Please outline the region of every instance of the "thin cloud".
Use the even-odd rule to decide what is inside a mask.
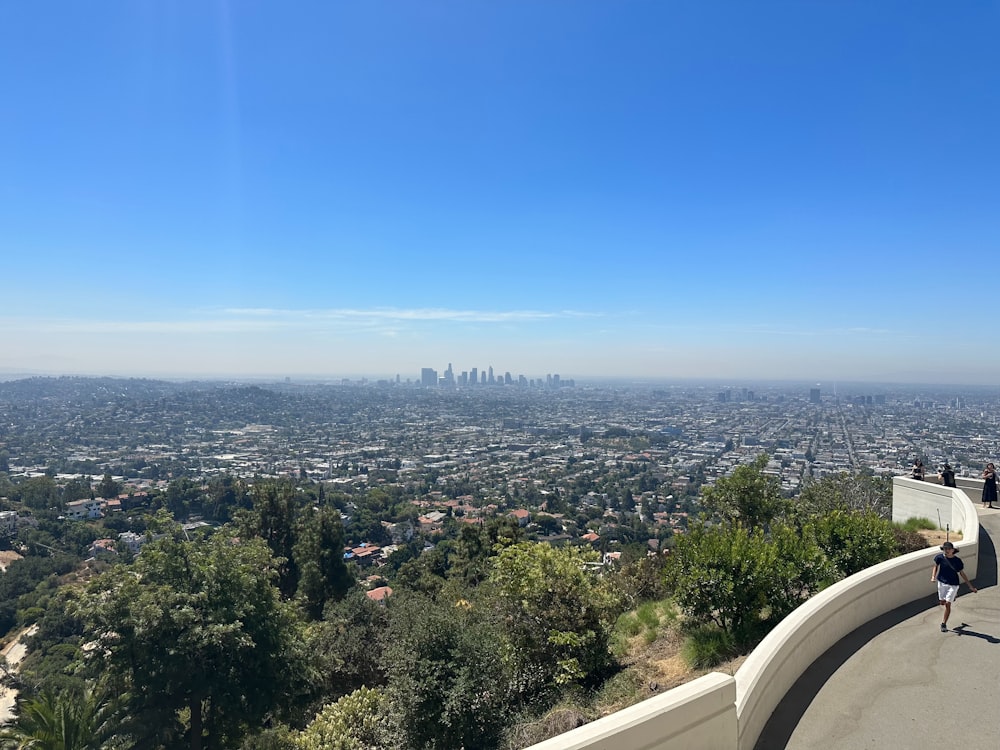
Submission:
[[[300,330],[375,329],[382,335],[397,336],[406,326],[418,323],[494,324],[538,323],[562,320],[597,318],[604,314],[570,310],[554,311],[523,310],[501,311],[455,310],[440,308],[398,309],[394,308],[356,309],[351,308],[333,309],[293,310],[272,308],[232,308],[219,311],[202,310],[193,318],[180,317],[164,320],[131,320],[68,318],[7,318],[0,321],[5,330],[41,334],[173,334],[179,335],[256,333]]]
[[[603,317],[603,313],[572,310],[549,311],[529,310],[494,311],[474,310],[456,310],[444,308],[414,308],[410,309],[390,308],[357,309],[351,308],[340,308],[312,310],[294,310],[267,308],[231,308],[223,311],[228,314],[255,318],[296,319],[313,321],[318,320],[368,320],[409,322],[418,321],[471,323],[502,323]]]

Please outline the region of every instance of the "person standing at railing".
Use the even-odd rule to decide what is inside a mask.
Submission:
[[[997,484],[997,476],[994,464],[992,462],[987,464],[982,474],[984,481],[984,485],[982,495],[982,503],[983,507],[993,508],[993,504],[998,501]]]
[[[937,583],[940,606],[944,607],[942,621],[940,627],[941,632],[948,632],[947,624],[951,611],[951,605],[956,599],[960,583],[959,576],[968,585],[973,593],[977,593],[977,588],[973,585],[964,571],[964,563],[956,554],[955,548],[952,542],[946,541],[941,547],[942,553],[935,556],[931,581]]]
[[[955,473],[951,466],[946,462],[939,473],[939,477],[943,485],[947,487],[956,487],[955,477]]]
[[[921,460],[918,458],[914,460],[911,472],[911,478],[918,480],[924,480],[924,465]]]

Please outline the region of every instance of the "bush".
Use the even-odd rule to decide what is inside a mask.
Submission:
[[[660,625],[660,619],[655,602],[648,602],[639,607],[637,614],[638,619],[646,628],[655,629]]]
[[[615,634],[621,636],[628,638],[638,635],[642,630],[642,624],[636,614],[632,612],[628,612],[619,616],[615,626]]]
[[[925,550],[930,546],[925,538],[915,530],[907,530],[900,525],[893,526],[895,551],[897,555],[901,555],[920,550]]]
[[[693,629],[688,633],[681,651],[682,657],[689,667],[696,669],[711,668],[738,654],[736,641],[733,635],[714,626],[702,626]]]
[[[385,716],[387,708],[386,698],[380,691],[363,687],[324,707],[314,720],[295,740],[295,747],[299,750],[376,750],[393,747],[395,743],[387,736]]]
[[[817,543],[840,573],[846,577],[892,557],[894,552],[895,542],[891,524],[874,513],[864,513],[834,510],[815,521],[814,526]]]
[[[765,625],[779,621],[805,599],[818,591],[829,578],[829,566],[824,555],[810,535],[805,535],[790,527],[774,525],[769,539],[760,528],[750,529],[738,524],[712,527],[698,525],[678,540],[667,574],[673,580],[676,604],[684,615],[697,625],[713,624],[733,635],[745,645],[750,645]]]
[[[552,709],[540,719],[513,723],[508,730],[502,747],[506,750],[511,750],[528,747],[582,726],[590,721],[590,717],[581,707],[573,705],[564,705]]]
[[[902,524],[898,524],[903,530],[913,532],[921,530],[932,530],[937,528],[937,525],[929,519],[922,517],[916,517],[909,519]]]

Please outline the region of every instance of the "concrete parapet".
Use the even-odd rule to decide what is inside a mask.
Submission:
[[[885,613],[934,593],[928,577],[937,548],[929,548],[878,564],[834,584],[802,604],[788,616],[756,647],[733,677],[713,673],[577,729],[533,746],[530,750],[676,750],[694,748],[701,750],[753,750],[770,716],[792,686],[814,661],[849,633]],[[979,523],[974,504],[983,483],[976,480],[960,480],[958,489],[905,478],[895,478],[893,485],[893,520],[901,522],[913,517],[938,518],[962,536],[956,543],[970,579],[976,576],[979,541]]]
[[[531,750],[692,750],[734,750],[737,741],[736,686],[734,677],[720,673],[712,673],[566,733],[532,746]]]

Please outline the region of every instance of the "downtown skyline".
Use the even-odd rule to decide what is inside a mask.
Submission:
[[[563,373],[564,377],[720,378],[980,384],[1000,383],[994,259],[1000,257],[998,51],[994,42],[1000,9],[917,3],[767,3],[552,3],[300,4],[294,9],[220,2],[212,4],[7,5],[0,10],[0,72],[6,96],[0,107],[0,241],[4,286],[0,312],[0,375],[19,373],[184,377],[416,377],[427,363],[500,361],[510,373]]]

